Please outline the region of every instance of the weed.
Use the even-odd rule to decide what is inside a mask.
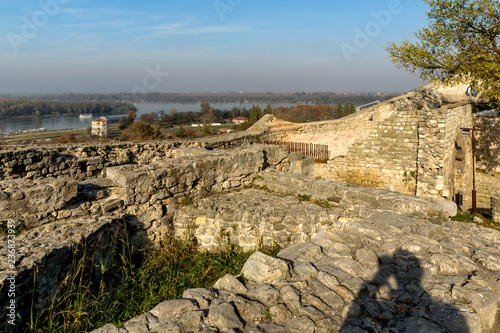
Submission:
[[[403,183],[407,184],[415,180],[416,178],[416,172],[414,171],[410,171],[409,174],[406,170],[403,175]]]
[[[152,194],[156,194],[158,191],[157,187],[154,185],[152,187]]]
[[[192,200],[191,196],[190,196],[186,194],[187,195],[184,195],[181,201],[181,205],[184,206],[188,206],[192,204]]]
[[[22,222],[18,225],[16,226],[14,235],[17,236],[27,229],[26,224],[25,226],[24,222]],[[8,235],[8,231],[9,229],[7,226],[7,224],[3,225],[0,225],[0,235]]]
[[[273,257],[276,257],[279,252],[280,252],[281,248],[281,247],[275,240],[272,247],[263,249],[261,251],[266,254]]]
[[[311,200],[311,196],[309,195],[298,195],[299,200],[302,201],[309,201]]]
[[[331,206],[329,202],[324,200],[316,200],[313,202],[321,207],[326,208],[331,208]]]
[[[274,316],[270,313],[270,309],[268,307],[267,309],[263,311],[263,315],[265,316],[268,321],[272,321],[272,320]]]
[[[202,197],[205,198],[206,198],[214,194],[214,192],[212,192],[210,188],[206,189],[208,188],[203,188],[202,191]]]

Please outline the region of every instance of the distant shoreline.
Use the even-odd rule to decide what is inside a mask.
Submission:
[[[80,114],[64,113],[66,114],[61,114],[53,115],[55,114],[47,115],[35,115],[15,116],[10,116],[0,117],[0,120],[5,119],[22,119],[41,118],[62,117],[60,116],[69,117],[79,117]],[[100,114],[100,116],[104,116],[105,117],[106,115],[113,116],[124,114],[121,111],[116,113]],[[95,118],[99,117],[95,116]]]

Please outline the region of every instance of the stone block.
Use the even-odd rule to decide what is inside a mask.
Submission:
[[[159,304],[150,311],[154,316],[161,320],[163,320],[181,315],[191,311],[195,311],[199,310],[199,306],[195,304],[192,300],[188,299],[179,299],[175,300],[165,301]]]
[[[286,261],[278,258],[274,258],[257,251],[249,257],[241,272],[244,277],[250,281],[258,283],[267,283],[283,281],[291,276],[289,264]]]
[[[236,313],[234,306],[229,303],[223,303],[219,305],[212,305],[210,308],[207,319],[208,323],[216,327],[220,330],[227,329],[243,329],[244,325]]]

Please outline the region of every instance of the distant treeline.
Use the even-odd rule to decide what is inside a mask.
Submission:
[[[141,102],[164,103],[199,103],[203,102],[216,103],[270,103],[275,105],[280,103],[303,104],[325,104],[329,105],[336,104],[341,101],[349,100],[358,105],[367,103],[377,100],[383,101],[399,95],[398,93],[349,93],[327,92],[319,92],[309,93],[305,92],[297,93],[275,93],[271,92],[261,93],[242,93],[234,92],[232,93],[156,93],[138,94],[128,93],[106,94],[84,94],[74,93],[30,96],[16,96],[6,95],[2,97],[11,98],[29,98],[50,101],[63,101],[67,102],[86,101],[115,101],[120,102],[125,101],[135,103]]]
[[[113,114],[126,114],[132,110],[136,111],[136,107],[132,103],[106,101],[98,102],[83,101],[73,102],[47,101],[32,99],[14,99],[0,98],[0,117],[32,116],[65,115],[74,115],[90,113],[102,115]]]
[[[298,105],[287,107],[280,106],[272,110],[273,115],[280,119],[292,122],[301,123],[317,121],[337,119],[346,116],[355,112],[354,102],[346,101],[343,108],[340,101],[337,106],[323,104],[315,105]]]
[[[163,111],[147,113],[140,116],[138,120],[144,122],[152,124],[157,123],[163,126],[167,126],[184,125],[194,123],[200,123],[203,119],[203,115],[210,117],[210,122],[221,122],[219,123],[231,122],[233,118],[240,117],[246,117],[249,121],[249,125],[254,123],[267,113],[272,114],[280,119],[292,122],[301,123],[337,119],[355,113],[354,102],[346,101],[343,107],[340,101],[337,106],[323,104],[317,105],[297,105],[289,107],[280,106],[273,109],[269,102],[267,108],[263,109],[258,105],[254,104],[250,110],[242,109],[235,107],[230,110],[223,110],[212,108],[208,102],[202,102],[200,108],[200,112],[179,112],[175,109],[172,109],[167,112]],[[132,123],[135,118],[135,114],[130,120],[128,126]]]

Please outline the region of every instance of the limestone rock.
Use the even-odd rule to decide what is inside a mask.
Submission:
[[[242,322],[238,317],[233,306],[228,303],[223,303],[218,305],[212,305],[209,310],[207,321],[210,325],[217,327],[219,330],[228,329],[233,329],[237,328],[242,330],[244,326]]]
[[[248,290],[237,278],[230,274],[226,274],[225,276],[220,279],[215,283],[213,287],[216,289],[220,289],[230,291],[235,293],[238,294],[246,295]]]
[[[148,319],[146,314],[142,315],[134,318],[126,322],[123,326],[123,327],[127,332],[134,333],[138,333],[143,332],[148,330]]]
[[[188,312],[184,314],[179,317],[179,321],[182,325],[183,330],[189,332],[194,332],[198,331],[203,322],[204,317],[204,312],[202,311],[191,311],[193,312]]]
[[[281,298],[286,305],[288,309],[289,309],[293,312],[297,311],[301,306],[300,297],[300,291],[289,285],[286,285],[280,289]]]
[[[165,301],[159,304],[150,311],[154,316],[161,320],[175,317],[181,315],[190,311],[196,311],[200,309],[192,300],[186,299],[180,299],[176,300]]]
[[[289,321],[292,317],[293,316],[292,314],[284,304],[278,304],[273,306],[269,309],[269,313],[271,317],[273,322],[275,322],[279,324],[284,324]]]
[[[251,299],[255,300],[267,306],[271,306],[275,304],[280,296],[280,292],[272,286],[268,284],[259,284],[252,287],[248,290],[247,296]]]
[[[286,327],[289,332],[294,333],[312,333],[314,332],[314,328],[315,326],[313,321],[307,317],[306,316],[303,316],[289,320],[286,324]]]
[[[208,308],[210,304],[217,296],[217,294],[212,290],[205,289],[201,288],[197,288],[193,289],[188,289],[183,292],[182,297],[185,299],[190,299],[194,300],[198,303],[201,308]]]
[[[287,262],[278,258],[274,258],[257,251],[250,256],[242,269],[241,273],[244,277],[244,278],[256,283],[268,283],[284,281],[286,279],[291,275],[289,266]]]
[[[279,258],[286,259],[295,262],[310,262],[315,261],[321,259],[324,255],[320,246],[314,244],[309,242],[305,243],[297,243],[290,246],[285,249],[280,251],[277,256]]]
[[[242,300],[238,301],[232,302],[236,308],[237,312],[247,325],[248,324],[254,323],[256,324],[260,323],[266,320],[266,311],[269,309],[264,305],[255,301]]]

